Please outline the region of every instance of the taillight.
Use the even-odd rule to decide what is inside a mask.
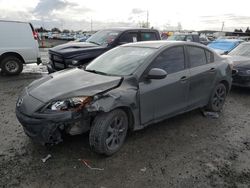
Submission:
[[[35,31],[33,31],[33,36],[35,40],[38,40],[38,33]]]

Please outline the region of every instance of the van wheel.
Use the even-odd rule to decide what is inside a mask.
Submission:
[[[215,88],[211,96],[211,97],[207,106],[207,109],[214,112],[218,112],[222,110],[223,106],[224,105],[227,94],[227,90],[225,85],[221,83],[219,83]]]
[[[23,61],[18,58],[14,56],[7,56],[9,57],[5,57],[2,61],[1,64],[1,68],[4,74],[5,73],[7,75],[17,75],[21,73],[23,69]]]
[[[90,147],[96,152],[100,154],[104,154],[108,156],[112,155],[120,149],[124,142],[127,134],[128,126],[128,118],[126,114],[123,110],[119,109],[114,110],[108,113],[104,113],[97,115],[93,123],[91,128],[89,137]]]

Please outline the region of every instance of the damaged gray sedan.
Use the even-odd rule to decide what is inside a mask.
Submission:
[[[76,135],[89,131],[89,142],[92,149],[101,154],[111,155],[119,150],[124,143],[128,130],[133,131],[141,129],[150,124],[158,122],[170,117],[198,108],[204,108],[216,112],[221,110],[231,86],[231,70],[227,59],[223,58],[204,46],[195,43],[187,42],[151,41],[124,45],[111,50],[91,62],[87,67],[70,69],[52,74],[35,81],[23,90],[16,104],[16,114],[18,119],[23,126],[25,133],[35,141],[45,144],[55,144],[61,142],[63,134]]]

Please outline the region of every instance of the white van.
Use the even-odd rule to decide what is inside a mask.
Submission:
[[[2,72],[8,75],[16,75],[22,72],[23,68],[23,64],[33,63],[37,63],[37,64],[41,63],[40,52],[39,54],[38,36],[33,27],[31,23],[24,22],[10,21],[6,21],[0,20],[0,67],[2,70]]]

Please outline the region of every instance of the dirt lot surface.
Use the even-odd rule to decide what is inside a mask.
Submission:
[[[125,187],[129,188],[134,187],[211,187],[250,187],[250,89],[232,88],[223,111],[218,119],[203,117],[198,109],[190,112],[151,126],[139,132],[130,133],[123,148],[116,154],[110,157],[101,156],[91,152],[88,142],[88,134],[67,138],[62,144],[49,148],[35,144],[25,135],[21,126],[15,116],[15,105],[19,92],[32,81],[41,77],[44,73],[31,73],[27,71],[19,76],[13,77],[6,77],[0,76],[0,179],[0,187],[71,187],[91,187],[96,188]],[[103,170],[90,170],[80,159],[86,160],[90,166],[105,169]],[[40,160],[49,154],[53,156],[45,163]]]

